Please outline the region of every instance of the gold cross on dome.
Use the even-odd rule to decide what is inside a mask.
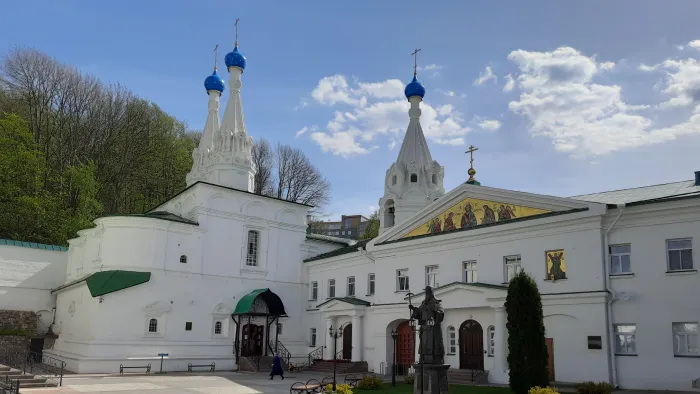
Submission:
[[[416,48],[412,53],[411,55],[414,56],[414,76],[418,75],[417,74],[417,56],[419,51],[422,49]]]
[[[479,149],[472,145],[471,145],[467,151],[464,153],[469,153],[470,155],[470,168],[473,168],[473,153]]]

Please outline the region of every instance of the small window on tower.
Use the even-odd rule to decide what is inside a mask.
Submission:
[[[437,176],[436,174],[432,174],[432,182],[433,184],[437,184]]]
[[[180,258],[180,263],[187,263],[187,256],[185,255],[181,255]]]
[[[396,185],[397,181],[397,177],[398,176],[394,175],[392,177],[392,185]]]
[[[411,175],[410,179],[411,183],[416,183],[418,179],[417,174],[411,174]]]

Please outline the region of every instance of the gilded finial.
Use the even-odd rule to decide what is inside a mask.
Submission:
[[[473,184],[477,184],[478,186],[479,182],[474,178],[476,171],[473,167],[473,153],[479,149],[472,145],[471,144],[469,148],[465,153],[470,153],[470,167],[468,171],[469,177],[467,183]]]
[[[414,76],[417,76],[417,56],[419,51],[422,49],[416,48],[412,53],[411,55],[414,56]]]
[[[235,46],[238,46],[238,28],[239,18],[237,18],[234,24],[235,26]]]
[[[215,48],[214,49],[214,71],[217,71],[217,66],[218,50],[219,44],[216,44]]]

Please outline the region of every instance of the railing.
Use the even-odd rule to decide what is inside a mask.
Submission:
[[[323,359],[323,352],[324,346],[321,346],[308,353],[308,364],[310,367],[314,361]]]
[[[272,346],[272,342],[268,342],[268,346],[276,352],[279,353],[281,359],[282,358],[287,364],[289,363],[291,358],[291,354],[288,350],[283,344],[282,342],[278,341],[276,342],[277,346]]]
[[[36,352],[32,352],[27,349],[16,347],[6,347],[0,350],[0,363],[9,367],[13,367],[23,372],[42,377],[55,383],[60,387],[62,384],[62,378],[65,371],[65,362],[61,360]]]
[[[352,359],[350,358],[344,358],[343,354],[343,350],[341,350],[336,353],[335,358],[337,360],[341,360],[346,361]]]
[[[11,380],[8,375],[5,375],[4,378],[0,378],[0,394],[19,394],[19,380]]]

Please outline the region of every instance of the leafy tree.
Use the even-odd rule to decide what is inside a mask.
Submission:
[[[545,340],[545,331],[540,293],[534,280],[522,270],[510,281],[506,300],[507,322],[509,354],[507,359],[510,371],[510,389],[516,394],[527,394],[529,389],[536,386],[544,387],[548,386],[548,353]]]
[[[360,237],[360,239],[369,239],[374,238],[378,236],[379,228],[379,215],[378,211],[374,211],[370,216],[364,232]]]

